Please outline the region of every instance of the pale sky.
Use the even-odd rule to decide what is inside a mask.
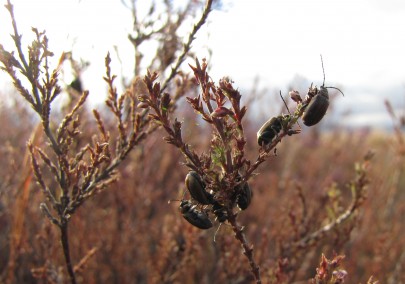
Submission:
[[[225,75],[230,76],[241,90],[250,89],[255,77],[260,77],[260,88],[280,89],[287,95],[287,85],[296,77],[303,77],[319,85],[323,82],[320,53],[324,60],[327,86],[338,86],[343,89],[346,96],[333,101],[339,111],[344,112],[350,110],[354,113],[345,123],[353,125],[374,125],[389,122],[383,103],[384,98],[390,99],[398,109],[405,111],[405,75],[403,71],[405,64],[405,0],[359,0],[355,1],[333,0],[304,1],[300,0],[227,0],[224,11],[215,11],[210,15],[208,29],[201,30],[194,45],[199,57],[209,56],[204,46],[208,45],[213,50],[211,75],[215,81]],[[39,1],[25,0],[13,0],[20,31],[28,42],[31,38],[30,26],[34,26],[41,30],[46,29],[51,48],[58,55],[64,50],[76,50],[76,55],[91,61],[91,66],[85,74],[84,81],[92,96],[102,96],[104,60],[107,51],[114,53],[113,45],[118,45],[124,64],[124,73],[132,74],[132,47],[127,38],[132,26],[130,12],[117,0],[43,0]],[[12,30],[7,12],[2,5],[0,9],[0,42],[7,48],[13,47],[9,36]],[[120,73],[120,67],[116,61],[115,71]],[[139,5],[150,1],[138,0]],[[0,81],[6,78],[1,74]]]

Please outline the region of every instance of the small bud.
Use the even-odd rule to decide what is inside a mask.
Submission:
[[[147,108],[149,107],[148,103],[144,102],[139,102],[137,106],[137,108],[144,108],[142,109]]]
[[[338,271],[333,271],[333,273],[332,274],[335,279],[334,283],[344,283],[345,280],[348,274],[347,271],[343,270],[336,270]]]
[[[136,77],[132,83],[131,88],[132,86],[132,91],[135,95],[139,96],[143,96],[149,93],[148,92],[147,86],[143,79],[139,76],[136,76]]]
[[[163,94],[161,98],[161,109],[165,111],[167,111],[169,107],[171,100],[170,95],[167,93],[163,93]]]
[[[213,118],[222,118],[228,115],[233,115],[233,112],[229,109],[225,107],[219,107],[213,111],[210,115]]]
[[[50,212],[46,204],[45,203],[41,203],[40,205],[40,209],[44,215],[45,216],[53,223],[56,225],[60,225],[59,221],[55,218],[53,216]]]
[[[294,90],[292,91],[290,91],[289,94],[291,98],[294,102],[298,103],[302,102],[302,98],[300,96],[298,91]]]

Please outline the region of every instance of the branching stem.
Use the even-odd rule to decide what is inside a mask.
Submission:
[[[194,25],[193,29],[189,35],[187,42],[183,45],[183,50],[179,57],[178,57],[177,61],[175,65],[171,70],[171,72],[168,78],[166,79],[161,88],[161,92],[163,92],[167,87],[170,82],[174,77],[177,74],[178,70],[185,59],[186,56],[189,52],[191,48],[191,45],[195,38],[195,36],[198,31],[205,23],[211,10],[213,0],[207,0],[205,4],[204,10],[202,15],[198,22]]]

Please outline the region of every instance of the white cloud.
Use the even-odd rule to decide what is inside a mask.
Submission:
[[[346,0],[316,0],[312,1],[290,0],[230,0],[225,12],[215,11],[210,15],[209,37],[202,31],[197,35],[203,38],[194,44],[198,56],[207,56],[206,44],[213,50],[212,67],[212,77],[216,80],[225,75],[230,75],[239,87],[249,88],[254,77],[260,76],[263,87],[284,87],[298,74],[319,85],[323,78],[319,54],[323,54],[326,76],[326,84],[330,86],[339,85],[348,90],[355,89],[360,93],[367,93],[367,90],[380,90],[402,87],[405,80],[403,69],[405,65],[405,34],[403,30],[405,26],[405,2],[398,0],[381,1],[373,0],[350,1]],[[133,26],[129,12],[119,1],[73,0],[43,0],[39,1],[13,0],[20,31],[25,36],[30,36],[30,26],[47,29],[52,49],[60,52],[74,48],[80,52],[80,56],[92,60],[92,67],[86,72],[95,78],[86,85],[93,93],[101,93],[104,58],[107,51],[113,51],[113,45],[119,45],[122,59],[127,63],[125,71],[128,75],[132,70],[132,48],[126,36]],[[8,35],[12,32],[6,11],[0,8],[0,36],[4,45],[11,42]],[[345,102],[359,96],[346,93]],[[371,95],[381,98],[381,93],[373,92]],[[118,61],[115,69],[119,72]],[[372,101],[367,97],[368,104]]]

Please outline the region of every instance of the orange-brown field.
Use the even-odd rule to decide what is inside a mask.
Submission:
[[[403,271],[404,267],[405,226],[404,219],[404,158],[401,146],[393,135],[354,132],[350,133],[339,129],[326,135],[317,135],[315,131],[285,138],[277,148],[277,155],[264,163],[250,185],[254,193],[250,207],[239,215],[240,224],[244,226],[247,239],[254,247],[254,256],[260,266],[263,282],[290,283],[307,280],[314,276],[322,254],[331,259],[335,254],[346,255],[341,266],[348,272],[347,283],[366,283],[371,275],[382,283],[399,283],[405,280]],[[134,150],[119,170],[118,180],[79,208],[72,218],[69,229],[71,252],[74,266],[84,263],[76,268],[79,283],[249,283],[252,279],[247,261],[227,224],[222,225],[214,238],[217,225],[209,231],[198,230],[184,220],[178,210],[178,201],[168,204],[168,200],[181,198],[185,189],[184,178],[187,172],[182,156],[162,140],[163,132],[158,130]],[[39,204],[45,200],[32,175],[27,157],[26,142],[37,128],[23,110],[15,106],[1,109],[2,131],[0,135],[2,157],[0,219],[1,232],[0,239],[1,258],[0,267],[4,281],[14,278],[14,283],[62,283],[67,281],[58,229],[39,211]],[[351,218],[309,246],[289,254],[288,246],[305,235],[332,221],[351,204],[350,183],[355,177],[355,164],[360,163],[369,149],[376,153],[369,163],[366,174],[369,181],[365,202]],[[249,156],[254,157],[257,152],[253,128],[248,138]],[[195,140],[201,130],[196,127],[189,127],[190,140]]]

